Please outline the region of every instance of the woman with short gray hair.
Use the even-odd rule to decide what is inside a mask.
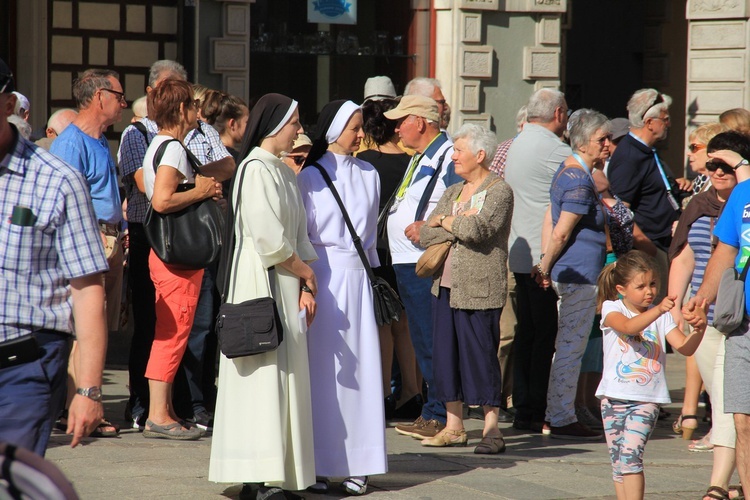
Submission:
[[[447,188],[428,220],[420,230],[420,242],[424,246],[453,242],[443,266],[433,277],[433,375],[437,399],[445,402],[447,413],[446,427],[435,436],[422,441],[423,446],[466,446],[468,439],[463,424],[462,403],[484,406],[485,421],[482,439],[473,452],[480,454],[496,454],[505,451],[505,444],[498,426],[498,416],[502,391],[500,365],[496,354],[499,346],[499,319],[507,295],[507,246],[513,207],[512,188],[488,169],[497,147],[497,140],[492,132],[478,125],[466,124],[454,136],[454,153],[452,157],[456,173],[466,181]]]
[[[599,440],[602,434],[592,430],[577,420],[574,404],[581,362],[596,310],[596,280],[603,266],[607,247],[605,228],[605,216],[592,175],[593,164],[610,145],[610,124],[605,116],[593,110],[578,110],[570,127],[570,137],[573,154],[564,161],[553,178],[550,190],[550,207],[551,223],[545,221],[542,237],[542,254],[539,262],[532,270],[532,275],[544,289],[553,286],[558,294],[558,330],[555,355],[550,373],[546,417],[553,438],[580,440]]]

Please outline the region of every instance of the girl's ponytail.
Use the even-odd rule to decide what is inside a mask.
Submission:
[[[614,274],[617,262],[614,263],[607,265],[601,272],[597,280],[597,313],[601,313],[601,309],[605,300],[616,300],[618,295]]]

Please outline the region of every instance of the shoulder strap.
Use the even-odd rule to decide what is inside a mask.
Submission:
[[[748,261],[747,261],[740,276],[740,281],[745,282],[746,278],[748,274],[748,270],[750,269],[750,260]]]
[[[218,274],[223,277],[220,288],[220,294],[221,304],[225,303],[229,291],[230,273],[233,263],[235,241],[236,241],[234,228],[235,214],[239,214],[239,210],[242,190],[245,174],[249,164],[253,161],[262,161],[258,159],[253,159],[247,162],[241,172],[237,170],[239,177],[239,182],[236,193],[236,203],[229,199],[227,204],[226,225],[224,241],[224,262],[219,267],[223,266],[223,272]],[[271,272],[275,267],[267,269],[269,281],[269,293],[273,298],[273,276]],[[240,238],[240,249],[242,245],[242,238]]]
[[[355,230],[346,210],[340,197],[330,177],[323,167],[316,162],[312,164],[321,174],[324,180],[331,191],[342,213],[344,220],[352,238],[356,249],[366,271],[371,283],[375,283],[375,276],[363,249],[361,241]]]
[[[435,172],[431,178],[423,193],[415,213],[415,221],[422,220],[425,211],[435,188],[436,184],[439,179],[445,157],[450,147],[449,145],[443,152],[439,158],[437,167]]]
[[[186,148],[182,142],[177,139],[173,138],[160,144],[154,156],[153,163],[152,165],[155,173],[156,172],[164,154],[169,143],[178,141],[185,151],[188,158],[188,161],[195,175],[200,175],[201,173],[198,167],[201,166],[200,161]]]
[[[148,146],[150,143],[148,136],[148,131],[146,127],[142,122],[138,121],[132,124],[134,128],[138,130],[143,136]]]

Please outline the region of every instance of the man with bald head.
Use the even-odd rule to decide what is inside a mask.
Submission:
[[[63,108],[53,113],[50,117],[47,123],[47,127],[45,131],[46,136],[36,141],[35,144],[47,150],[49,150],[53,141],[57,138],[58,135],[64,131],[67,126],[75,120],[78,114],[76,110],[69,108]]]

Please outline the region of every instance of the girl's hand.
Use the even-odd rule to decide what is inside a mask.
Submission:
[[[682,308],[682,314],[685,320],[692,326],[693,330],[700,333],[704,332],[707,325],[706,310],[706,301],[704,298],[701,305],[690,310],[687,305]]]
[[[299,302],[300,310],[306,310],[306,316],[307,326],[309,327],[314,319],[317,309],[317,304],[312,294],[305,292],[301,292]]]
[[[658,306],[661,313],[666,313],[673,309],[675,305],[676,296],[666,296],[661,302]]]

